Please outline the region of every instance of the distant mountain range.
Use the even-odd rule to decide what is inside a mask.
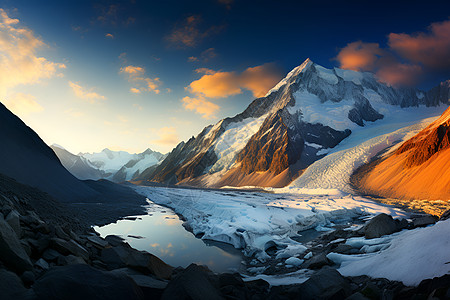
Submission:
[[[209,187],[257,185],[262,186],[285,186],[300,174],[311,164],[325,155],[355,130],[373,122],[383,122],[384,117],[391,114],[392,108],[419,109],[426,106],[449,105],[450,81],[445,82],[427,92],[411,88],[395,88],[378,81],[374,74],[340,69],[327,69],[308,60],[294,69],[263,97],[254,100],[245,111],[231,118],[226,118],[213,125],[207,127],[195,137],[177,145],[162,162],[143,171],[137,176],[133,176],[133,180],[192,185]]]
[[[133,154],[123,151],[113,151],[106,148],[100,152],[96,153],[80,153],[77,155],[71,153],[59,145],[53,144],[51,147],[58,157],[65,168],[79,179],[83,180],[90,179],[94,180],[103,179],[107,179],[116,182],[121,182],[129,180],[140,175],[142,171],[160,162],[165,156],[158,152],[148,149],[141,153]]]

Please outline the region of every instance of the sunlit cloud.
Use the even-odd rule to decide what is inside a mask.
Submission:
[[[202,40],[209,36],[219,33],[223,28],[223,26],[212,26],[206,29],[199,28],[202,21],[201,17],[198,15],[191,15],[185,19],[180,23],[176,24],[170,34],[166,36],[166,40],[173,46],[182,48],[189,47],[194,47],[198,45]]]
[[[208,100],[201,96],[193,97],[192,97],[187,96],[182,99],[182,103],[184,108],[191,111],[195,111],[196,113],[201,114],[203,118],[208,119],[212,119],[216,118],[215,114],[220,108],[218,105]]]
[[[218,55],[215,50],[215,48],[209,48],[207,49],[201,53],[199,57],[195,57],[195,56],[188,57],[188,62],[198,62],[200,61],[205,63],[217,57]]]
[[[69,85],[72,89],[75,95],[79,98],[87,101],[91,103],[95,103],[97,99],[98,100],[106,100],[106,97],[97,93],[92,90],[94,89],[88,89],[83,87],[78,83],[74,83],[76,82],[69,81],[68,83]]]
[[[17,93],[13,95],[6,98],[3,102],[12,112],[18,115],[22,116],[43,111],[43,107],[36,102],[36,98],[29,94]]]
[[[191,93],[201,95],[208,98],[223,98],[242,93],[242,89],[246,89],[252,92],[255,97],[259,97],[263,95],[282,79],[282,75],[278,68],[276,68],[274,64],[264,64],[264,65],[248,68],[240,74],[235,72],[218,72],[205,68],[196,69],[196,72],[204,74],[200,79],[194,81],[189,85],[188,89]]]
[[[106,39],[107,38],[114,39],[114,35],[110,33],[106,33],[108,34],[105,34]]]
[[[189,58],[188,56],[188,62],[196,62],[200,60],[198,58],[194,56],[190,56]]]
[[[419,63],[434,69],[444,69],[450,67],[450,20],[437,23],[432,23],[429,27],[429,32],[420,32],[413,34],[400,33],[402,34],[392,33],[388,35],[389,47],[403,57],[415,63]]]
[[[57,75],[59,70],[66,68],[65,64],[52,62],[45,58],[37,55],[38,50],[47,47],[45,43],[34,35],[33,31],[20,25],[20,21],[17,19],[10,18],[5,10],[0,9],[0,51],[2,55],[0,57],[0,96],[4,97],[8,91],[18,85],[25,84],[34,84],[38,83],[43,79],[47,79]]]
[[[359,71],[369,71],[374,72],[380,81],[397,86],[408,86],[415,85],[427,73],[439,72],[443,70],[447,70],[450,66],[450,20],[438,23],[432,23],[429,27],[428,32],[420,32],[412,34],[400,33],[390,33],[388,36],[388,48],[382,48],[376,43],[366,43],[359,41],[347,44],[346,47],[342,48],[336,58],[339,62],[341,68]]]
[[[161,83],[159,78],[151,78],[145,76],[145,68],[137,66],[129,65],[120,69],[119,73],[126,74],[129,82],[134,84],[134,87],[130,88],[130,92],[137,94],[147,91],[151,91],[157,94],[161,93],[159,87]]]
[[[180,140],[179,136],[174,127],[162,127],[164,128],[160,128],[157,132],[159,138],[151,141],[151,143],[158,145],[167,146],[167,145],[172,146],[177,144]]]

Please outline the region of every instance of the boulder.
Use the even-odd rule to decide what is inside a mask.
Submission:
[[[70,237],[60,226],[56,225],[55,228],[55,233],[58,238],[68,241],[71,239]]]
[[[118,246],[122,244],[123,244],[124,239],[116,235],[109,235],[105,237],[105,239],[106,241],[113,246]]]
[[[7,216],[5,219],[5,220],[11,227],[16,233],[19,238],[21,237],[20,214],[15,210],[12,210]]]
[[[178,274],[170,281],[161,298],[163,300],[189,299],[208,300],[223,299],[217,287],[211,279],[212,273],[207,268],[193,264],[192,264],[183,271]]]
[[[51,241],[52,247],[59,252],[64,255],[67,255],[72,254],[80,257],[87,261],[89,258],[89,254],[87,250],[83,247],[73,240],[66,241],[62,239],[57,238],[53,238]]]
[[[49,268],[49,264],[42,258],[40,258],[40,259],[36,261],[35,266],[36,266],[42,269],[43,270],[48,270]]]
[[[350,285],[346,280],[339,272],[334,269],[330,268],[324,268],[319,271],[310,277],[307,281],[300,285],[291,292],[295,292],[296,295],[301,295],[301,299],[344,299],[351,295],[351,289]]]
[[[381,237],[381,236],[391,234],[398,231],[398,227],[392,216],[383,213],[376,216],[369,221],[364,227],[364,233],[366,238],[369,239]]]
[[[0,218],[0,259],[4,264],[17,272],[21,273],[28,270],[32,270],[32,264],[26,252],[20,242],[15,232],[8,223],[4,220]]]
[[[143,299],[143,294],[139,287],[127,276],[110,272],[101,271],[93,268],[87,265],[71,265],[60,267],[55,267],[46,272],[42,277],[37,280],[33,287],[38,299],[66,299],[64,300],[95,299],[102,300]]]
[[[58,265],[69,265],[82,264],[86,264],[86,262],[83,258],[72,255],[70,255],[64,256],[62,255],[58,257],[57,262]]]
[[[101,238],[97,236],[88,236],[87,239],[90,242],[96,247],[100,249],[102,249],[108,246],[109,245],[108,242]]]
[[[413,219],[413,226],[416,227],[422,227],[430,225],[435,223],[436,221],[435,217],[430,215],[425,215],[427,216],[424,216],[416,218]]]
[[[332,263],[331,262],[327,257],[325,252],[323,252],[314,256],[310,259],[305,262],[302,266],[302,268],[315,269],[319,269],[326,265],[330,265]]]
[[[19,277],[15,274],[4,269],[0,269],[0,298],[3,299],[15,299],[13,300],[30,299],[28,297],[30,293],[23,285]]]
[[[47,261],[53,261],[57,260],[60,255],[61,257],[61,254],[57,251],[53,249],[49,248],[43,252],[42,257],[43,258]]]

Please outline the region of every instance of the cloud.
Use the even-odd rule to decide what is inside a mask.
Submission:
[[[382,48],[376,43],[366,43],[359,41],[347,44],[346,47],[342,48],[335,59],[339,62],[341,68],[359,71],[369,71],[374,72],[380,81],[397,86],[410,86],[414,85],[423,78],[425,73],[429,75],[435,72],[448,72],[450,65],[450,20],[438,23],[432,23],[429,27],[428,32],[420,32],[412,34],[400,33],[390,33],[388,36],[388,48]]]
[[[409,34],[403,33],[399,34],[395,33],[390,33],[388,37],[388,43],[390,48],[401,56],[415,63],[420,63],[427,67],[434,69],[445,69],[450,67],[450,20],[438,23],[432,23],[429,27],[429,32],[421,32],[413,34]]]
[[[219,33],[223,28],[223,26],[212,26],[206,29],[199,28],[202,21],[201,17],[198,15],[191,15],[184,20],[180,23],[176,24],[170,34],[165,37],[166,41],[168,41],[170,45],[180,48],[193,47],[197,46],[202,40],[209,36]]]
[[[228,10],[232,9],[231,8],[231,4],[235,1],[233,0],[218,0],[218,2],[225,5]]]
[[[199,114],[201,114],[203,118],[208,119],[212,119],[216,118],[215,114],[220,108],[218,105],[212,102],[207,100],[203,97],[202,96],[192,97],[187,96],[182,99],[182,102],[185,109],[192,111],[194,111]]]
[[[194,56],[190,56],[189,58],[188,56],[188,62],[196,62],[200,60],[198,58]]]
[[[215,48],[208,48],[201,53],[199,57],[195,57],[195,56],[188,57],[188,62],[197,62],[201,61],[205,63],[218,56],[218,55],[215,50]]]
[[[128,75],[128,81],[134,84],[134,87],[130,88],[130,92],[137,94],[143,92],[147,91],[151,91],[157,94],[161,93],[159,87],[161,83],[159,78],[151,78],[145,76],[145,68],[137,66],[129,65],[120,69],[119,73],[122,73]]]
[[[107,38],[114,39],[115,38],[113,34],[109,33],[105,34],[106,39]]]
[[[5,99],[4,103],[12,112],[18,115],[24,116],[29,114],[39,112],[43,110],[43,107],[36,102],[35,97],[29,94],[17,93]]]
[[[282,76],[278,68],[276,68],[274,64],[268,64],[248,68],[240,74],[235,72],[218,72],[205,68],[196,69],[196,72],[205,74],[199,79],[194,81],[189,85],[188,89],[191,93],[201,95],[208,98],[223,98],[242,93],[242,89],[246,89],[252,92],[255,97],[259,97],[264,95],[269,90],[277,83],[281,80]]]
[[[180,140],[175,128],[173,127],[163,127],[158,130],[157,134],[158,134],[159,138],[151,141],[153,144],[162,145],[166,146],[167,145],[171,146],[177,144]]]
[[[18,19],[14,19],[9,17],[5,10],[0,9],[0,53],[2,54],[0,57],[0,96],[4,97],[9,90],[19,85],[28,84],[34,84],[38,83],[43,79],[47,79],[57,75],[59,70],[67,67],[64,64],[52,62],[43,57],[38,56],[37,51],[48,46],[43,41],[35,36],[32,30],[21,26]]]
[[[70,81],[68,83],[71,88],[76,96],[81,99],[86,100],[91,103],[95,103],[97,99],[98,100],[106,100],[106,97],[97,93],[92,91],[92,89],[87,89],[83,87],[77,83]]]

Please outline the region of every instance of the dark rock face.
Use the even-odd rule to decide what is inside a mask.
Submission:
[[[19,300],[24,299],[32,299],[33,293],[29,291],[25,288],[20,279],[17,275],[4,269],[0,269],[0,297],[3,299],[15,299]]]
[[[137,286],[131,279],[125,276],[117,274],[113,274],[95,269],[87,265],[67,265],[69,266],[57,267],[50,270],[46,273],[37,281],[33,287],[38,299],[103,299],[107,300],[114,299],[143,299],[143,295],[141,290]]]
[[[0,218],[0,258],[3,263],[9,266],[13,269],[19,272],[23,272],[32,269],[32,264],[26,252],[20,242],[15,232],[9,225],[1,216]]]
[[[391,234],[399,230],[398,229],[397,223],[393,220],[392,216],[383,213],[378,215],[372,219],[365,225],[364,229],[365,237],[369,239],[381,237],[381,236]]]

